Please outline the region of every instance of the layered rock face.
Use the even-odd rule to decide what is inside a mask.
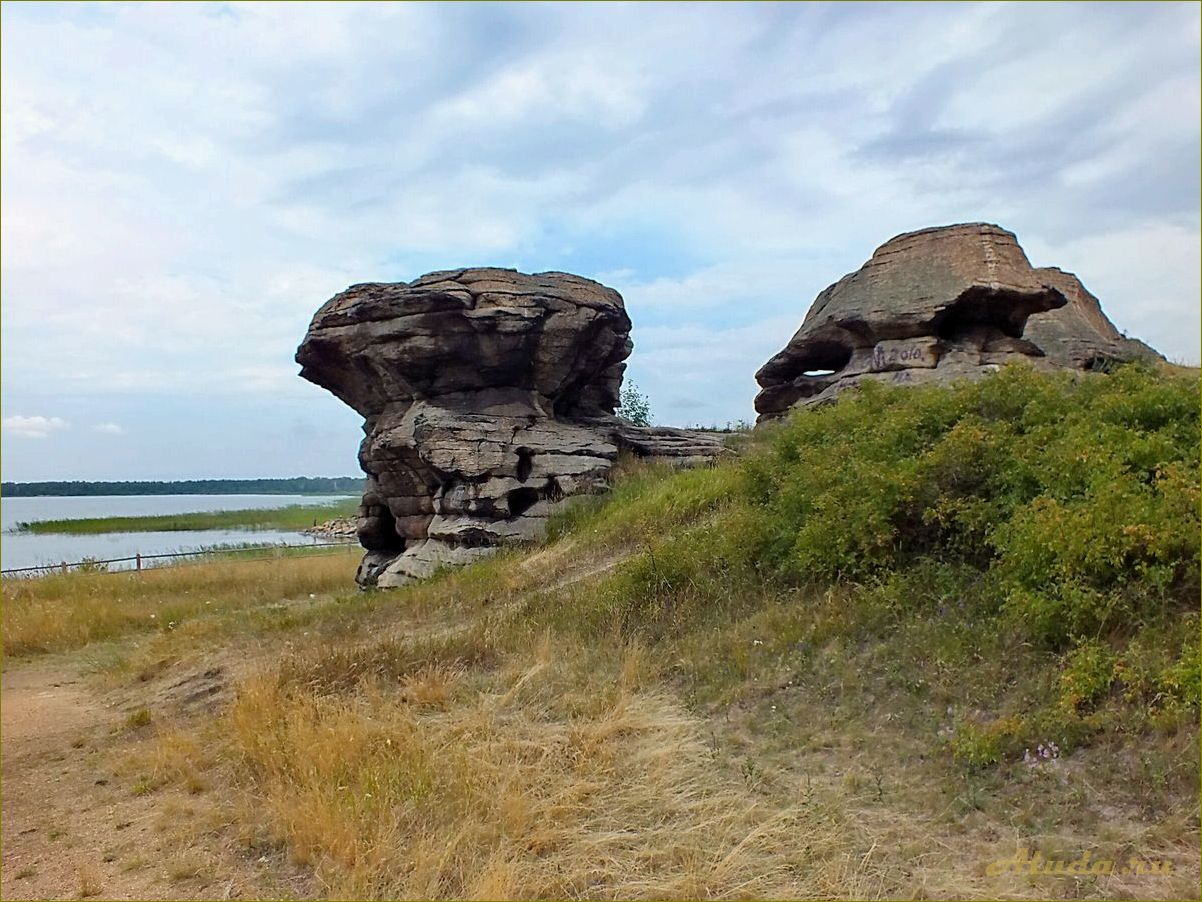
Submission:
[[[897,236],[878,248],[866,264],[821,292],[788,345],[761,368],[756,378],[762,388],[754,404],[761,420],[782,416],[792,407],[818,404],[834,399],[839,392],[868,378],[907,385],[981,376],[1018,357],[1044,368],[1094,369],[1113,361],[1158,355],[1144,343],[1124,338],[1102,312],[1098,299],[1088,292],[1075,275],[1053,268],[1033,269],[1013,233],[991,224],[975,223],[928,229]]]
[[[368,479],[360,510],[359,540],[367,551],[357,577],[362,586],[391,586],[428,575],[440,566],[467,563],[504,545],[539,538],[548,515],[569,496],[603,490],[607,473],[621,448],[691,464],[723,452],[717,439],[678,429],[638,429],[613,417],[626,360],[631,350],[630,323],[620,294],[598,283],[566,273],[522,274],[512,270],[483,268],[431,273],[410,283],[354,285],[319,308],[297,353],[301,376],[331,391],[366,418],[359,458]]]

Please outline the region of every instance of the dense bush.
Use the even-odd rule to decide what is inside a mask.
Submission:
[[[575,509],[552,526],[552,534],[573,533],[596,545],[637,549],[588,599],[548,607],[547,618],[593,632],[610,629],[658,641],[740,634],[740,626],[777,607],[771,630],[756,636],[775,661],[796,660],[796,649],[835,641],[863,648],[886,642],[879,657],[891,683],[929,691],[931,661],[940,661],[943,684],[975,680],[977,703],[994,708],[991,718],[962,724],[952,751],[971,765],[1018,753],[1039,734],[1070,744],[1101,729],[1180,724],[1196,718],[1199,696],[1199,380],[1130,365],[1106,374],[1043,374],[1015,365],[977,383],[925,388],[866,385],[830,406],[796,412],[788,421],[759,430],[744,454],[713,469],[673,474],[657,468],[634,469],[609,498]],[[724,639],[705,639],[721,645],[718,656],[741,674],[743,650]],[[1002,685],[1017,687],[1006,705],[989,698]]]
[[[1199,594],[1199,398],[1197,380],[1167,377],[1133,366],[1104,377],[1049,376],[1012,366],[989,379],[951,389],[889,389],[870,384],[838,404],[796,415],[773,439],[769,450],[746,461],[751,491],[770,528],[760,556],[789,580],[816,583],[871,580],[924,559],[975,566],[987,575],[1001,609],[1025,625],[1034,639],[1060,649],[1086,637],[1159,620],[1171,612],[1197,608]]]

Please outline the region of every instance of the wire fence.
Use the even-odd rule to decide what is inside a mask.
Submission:
[[[256,561],[273,560],[289,556],[289,552],[299,549],[306,555],[331,553],[327,551],[315,551],[311,549],[327,549],[352,551],[362,548],[355,540],[334,542],[316,542],[304,545],[291,545],[275,544],[226,548],[213,548],[199,551],[144,554],[108,559],[89,558],[75,562],[65,562],[0,570],[0,577],[33,577],[57,573],[65,574],[74,570],[78,571],[119,573],[138,572],[171,563],[182,565],[193,563],[205,563],[216,558],[229,561]],[[269,555],[253,556],[254,552],[271,551]],[[182,560],[188,558],[207,558],[208,560]],[[119,564],[132,564],[132,566],[112,567]]]

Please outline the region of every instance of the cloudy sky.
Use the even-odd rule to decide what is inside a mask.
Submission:
[[[931,225],[986,219],[1016,231],[1033,262],[1077,271],[1118,326],[1183,362],[1199,362],[1199,7],[1195,4],[738,5],[480,4],[4,4],[2,15],[2,477],[17,480],[354,474],[360,418],[297,375],[292,356],[315,308],[350,282],[411,279],[429,270],[481,264],[583,273],[621,290],[635,326],[631,375],[663,424],[722,423],[751,417],[755,369],[789,339],[815,295],[896,233]]]

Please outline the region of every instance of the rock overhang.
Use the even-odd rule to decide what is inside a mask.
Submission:
[[[843,277],[819,294],[792,340],[755,374],[761,389],[754,404],[761,420],[782,416],[793,407],[824,403],[866,378],[912,385],[980,376],[1013,359],[1024,359],[1041,368],[1085,368],[1087,362],[1144,355],[1151,349],[1122,337],[1101,311],[1100,304],[1071,273],[1032,267],[1013,233],[990,223],[970,223],[906,232],[884,243],[860,269]]]
[[[689,464],[709,460],[724,451],[718,439],[684,430],[637,428],[614,417],[625,364],[631,350],[630,321],[619,293],[594,281],[562,272],[527,274],[507,269],[477,268],[435,272],[406,283],[361,283],[333,297],[318,310],[296,355],[303,377],[326,388],[365,417],[359,461],[368,477],[359,513],[359,540],[367,550],[357,578],[362,586],[388,586],[429,575],[437,567],[466,563],[501,546],[538,539],[549,515],[572,496],[605,490],[607,474],[621,449]]]

